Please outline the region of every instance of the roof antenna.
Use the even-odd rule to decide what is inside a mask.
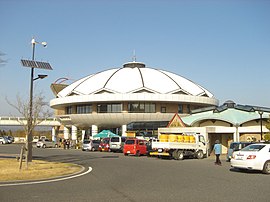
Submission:
[[[134,49],[133,52],[133,57],[132,58],[133,62],[136,62],[136,53]]]

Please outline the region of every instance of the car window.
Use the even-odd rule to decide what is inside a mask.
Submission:
[[[126,144],[130,145],[135,143],[135,140],[126,140],[125,144]]]
[[[93,140],[93,143],[98,144],[101,142],[98,140]]]
[[[250,145],[242,149],[242,151],[259,151],[266,146],[264,145],[259,145],[253,144],[255,145]]]
[[[83,144],[89,144],[91,142],[88,140],[84,140]]]
[[[204,136],[200,135],[199,138],[199,142],[200,142],[204,143],[205,141]]]
[[[231,143],[230,148],[230,149],[234,149],[234,150],[238,148],[239,143]]]
[[[120,141],[118,137],[112,137],[111,140],[111,142],[119,142]]]
[[[139,143],[139,145],[144,145],[144,141],[140,140]]]
[[[107,144],[109,143],[109,139],[104,139],[100,142]]]

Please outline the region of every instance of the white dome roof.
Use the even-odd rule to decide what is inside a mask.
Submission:
[[[57,97],[65,97],[73,95],[88,95],[109,93],[116,94],[146,93],[163,94],[183,94],[195,96],[202,96],[212,98],[213,96],[209,91],[197,84],[183,77],[173,73],[167,71],[146,67],[143,63],[135,62],[125,63],[122,68],[116,68],[107,70],[94,74],[85,77],[76,81],[68,86],[58,93]]]

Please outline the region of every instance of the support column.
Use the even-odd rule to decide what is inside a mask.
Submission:
[[[56,130],[54,126],[53,125],[51,133],[52,135],[52,141],[55,142],[57,141],[56,134]]]
[[[239,133],[239,128],[238,130],[239,125],[237,123],[235,126],[235,131],[233,135],[233,141],[238,142],[240,140]]]
[[[92,137],[98,133],[98,126],[94,125],[91,126],[92,130]]]
[[[122,125],[122,136],[125,137],[128,135],[126,133],[127,129],[127,125]]]
[[[83,143],[85,136],[85,132],[87,131],[83,130],[82,131],[82,141]]]
[[[68,128],[64,126],[64,139],[69,139],[69,128]]]
[[[72,128],[71,135],[71,140],[75,141],[77,144],[77,127],[73,125],[72,124],[71,130]]]

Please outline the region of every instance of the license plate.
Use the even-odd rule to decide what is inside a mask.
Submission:
[[[238,156],[237,155],[236,160],[243,160],[243,157],[242,156]]]
[[[127,151],[128,154],[130,154],[130,151]]]
[[[161,153],[162,153],[162,149],[158,149],[158,152]]]

